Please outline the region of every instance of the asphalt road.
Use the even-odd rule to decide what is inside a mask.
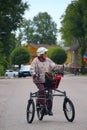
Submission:
[[[74,103],[75,109],[76,114],[74,122],[71,123],[67,121],[64,115],[62,106],[63,104],[63,97],[55,97],[54,100],[53,113],[54,113],[52,117],[46,115],[42,121],[40,121],[38,119],[36,114],[32,124],[28,124],[26,120],[26,111],[27,101],[29,97],[29,93],[32,91],[33,92],[37,90],[36,86],[33,83],[31,77],[26,78],[22,78],[16,79],[18,78],[6,79],[0,79],[0,130],[42,130],[87,130],[87,77],[73,76],[64,76],[61,81],[59,88],[60,90],[64,90],[66,91],[68,96],[72,101]]]

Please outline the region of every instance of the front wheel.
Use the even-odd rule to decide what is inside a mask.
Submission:
[[[28,102],[27,108],[26,112],[27,120],[28,123],[32,123],[33,120],[35,115],[35,106],[34,101],[30,99]]]
[[[74,106],[72,102],[69,98],[66,97],[64,100],[63,107],[64,112],[66,119],[70,122],[72,122],[74,120],[75,116],[75,111]]]
[[[37,115],[39,120],[43,120],[44,113],[44,109],[43,105],[39,105],[39,107],[37,109]]]

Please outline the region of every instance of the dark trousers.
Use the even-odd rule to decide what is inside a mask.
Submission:
[[[53,98],[50,96],[51,97],[46,97],[46,93],[44,89],[45,88],[45,84],[43,83],[36,83],[37,88],[39,89],[38,94],[38,96],[36,100],[36,105],[40,104],[44,104],[42,105],[46,104],[49,111],[53,110],[52,109],[53,102]],[[52,93],[52,89],[49,90],[50,94]]]

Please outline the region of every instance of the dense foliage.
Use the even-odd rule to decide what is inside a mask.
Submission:
[[[11,63],[15,65],[19,65],[19,68],[21,64],[25,64],[29,62],[31,58],[31,57],[30,53],[28,49],[24,47],[18,47],[14,49],[11,54]]]
[[[52,59],[55,63],[60,64],[64,64],[64,62],[65,62],[67,58],[67,54],[66,54],[65,50],[64,50],[61,48],[55,47],[57,48],[49,48],[48,55],[48,57]]]
[[[48,45],[55,44],[57,43],[57,25],[52,19],[50,15],[46,12],[42,13],[39,13],[36,17],[35,15],[32,21],[30,20],[26,20],[25,18],[21,26],[20,31],[19,38],[20,40],[20,36],[22,40],[26,40],[27,43],[43,44],[50,44]]]
[[[80,52],[81,56],[81,61],[82,59],[82,58],[86,50],[87,46],[87,1],[85,0],[74,0],[76,1],[72,1],[71,4],[69,4],[66,10],[64,15],[63,15],[61,20],[62,28],[61,26],[60,31],[62,35],[62,39],[64,39],[67,44],[72,46],[73,45],[78,44],[80,49],[82,50]],[[84,64],[82,60],[81,66],[84,66]]]
[[[25,11],[28,7],[27,3],[23,3],[22,0],[0,0],[0,53],[4,55],[8,61],[9,57],[9,56],[12,50],[16,47],[15,36],[13,33],[20,25],[21,22],[23,18],[23,15]]]

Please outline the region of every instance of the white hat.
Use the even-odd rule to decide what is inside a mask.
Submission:
[[[43,54],[48,51],[48,49],[44,47],[41,47],[37,49],[37,56],[41,56],[39,55]]]

